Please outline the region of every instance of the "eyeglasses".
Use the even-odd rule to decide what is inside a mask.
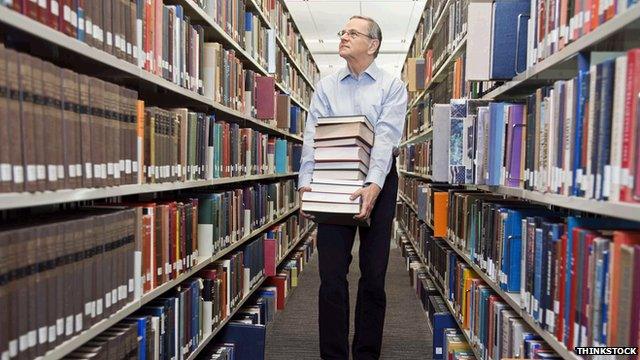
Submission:
[[[353,29],[349,30],[342,30],[337,33],[338,37],[341,38],[346,34],[348,34],[351,39],[354,39],[359,36],[364,36],[373,39],[372,37],[368,35],[363,33],[356,30],[351,30]]]

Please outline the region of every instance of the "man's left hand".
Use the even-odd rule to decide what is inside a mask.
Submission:
[[[364,220],[370,217],[371,213],[381,189],[377,184],[372,183],[367,186],[357,190],[351,195],[350,199],[354,200],[361,196],[362,201],[361,210],[360,214],[354,216],[355,220],[356,219]]]

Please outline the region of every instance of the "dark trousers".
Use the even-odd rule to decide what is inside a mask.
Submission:
[[[352,350],[353,359],[378,359],[380,354],[386,305],[385,278],[389,255],[392,221],[395,213],[398,179],[394,162],[392,168],[387,177],[370,216],[371,222],[370,227],[360,227],[359,265],[361,276],[359,281],[355,314],[355,333]],[[319,269],[321,281],[319,293],[319,319],[320,351],[322,359],[349,359],[349,292],[347,276],[352,258],[351,253],[357,227],[327,224],[318,224],[318,239]]]

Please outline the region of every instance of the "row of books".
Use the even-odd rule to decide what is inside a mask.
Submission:
[[[3,4],[71,37],[136,65],[150,72],[195,92],[202,93],[202,74],[200,70],[202,45],[204,41],[204,29],[198,25],[194,25],[181,6],[165,6],[161,0],[110,0],[106,1],[86,0],[80,3],[71,1],[45,1],[37,2],[16,0],[3,2]]]
[[[241,59],[236,56],[235,50],[226,50],[222,44],[214,42],[206,42],[203,49],[204,96],[211,99],[217,103],[239,111],[248,116],[254,117],[293,134],[298,134],[302,132],[302,116],[298,114],[301,110],[299,106],[291,105],[291,96],[286,93],[279,93],[276,89],[276,81],[284,82],[280,71],[274,71],[274,76],[263,76],[252,70],[246,68]],[[289,88],[307,103],[310,99],[310,88],[306,86],[291,86]],[[280,60],[277,64],[287,65]],[[293,73],[292,77],[298,76]]]
[[[246,5],[244,0],[218,1],[205,1],[200,5],[210,17],[215,22],[256,61],[271,74],[275,74],[276,78],[300,98],[304,103],[308,104],[310,100],[311,89],[302,79],[302,75],[296,70],[291,61],[276,44],[276,37],[279,29],[270,29],[264,26],[257,15],[245,9]],[[304,53],[303,57],[298,56],[294,58],[297,64],[302,64],[302,71],[309,75],[309,66],[314,63],[310,54],[302,44],[301,40],[297,40]],[[296,32],[288,38],[293,41],[300,36]],[[274,1],[275,8],[281,6]],[[289,50],[299,48],[294,47],[289,46]],[[317,79],[317,75],[313,75],[312,79]],[[294,54],[300,54],[299,50]],[[288,42],[291,46],[294,43]]]
[[[252,231],[263,226],[295,206],[299,201],[294,179],[271,183],[259,183],[236,189],[213,193],[203,192],[197,194],[200,208],[198,224],[198,247],[200,255],[208,257],[250,235]]]
[[[537,322],[571,350],[575,346],[635,346],[638,342],[638,329],[634,324],[640,315],[633,299],[636,289],[637,273],[636,269],[635,250],[640,240],[638,223],[606,218],[589,218],[565,215],[537,206],[528,205],[517,200],[505,199],[489,194],[463,193],[450,193],[450,218],[457,216],[462,212],[468,211],[470,215],[466,224],[457,223],[450,226],[450,238],[484,271],[506,291],[520,293],[522,307]],[[473,224],[485,220],[496,224],[495,228],[479,233]]]
[[[284,257],[286,252],[291,246],[304,232],[308,230],[310,226],[310,221],[306,218],[295,215],[290,217],[284,222],[274,226],[268,230],[263,236],[265,247],[265,276],[274,276],[276,273],[278,261]]]
[[[203,352],[201,356],[206,359],[264,359],[266,327],[273,322],[276,312],[283,309],[287,298],[297,285],[298,278],[315,249],[315,237],[311,235],[296,251],[292,256],[290,261],[283,263],[281,270],[274,276],[267,277],[262,287],[256,291],[254,298],[239,310],[221,332]]]
[[[290,172],[298,166],[301,146],[223,121],[216,121],[215,117],[182,109],[167,110],[155,107],[145,107],[135,91],[61,68],[32,56],[6,48],[0,44],[0,68],[7,70],[0,73],[0,82],[15,96],[0,98],[0,111],[9,119],[0,128],[0,135],[4,147],[0,157],[0,192],[36,191],[111,186],[141,183],[159,183],[258,174],[280,174]],[[301,119],[300,112],[291,110],[296,115],[295,128]],[[45,114],[49,115],[48,122],[44,123]]]
[[[20,358],[37,357],[121,309],[132,301],[187,272],[198,263],[216,254],[201,245],[204,232],[202,219],[208,212],[205,194],[194,194],[183,200],[174,200],[118,203],[97,203],[93,207],[51,215],[34,216],[27,220],[14,220],[21,214],[9,214],[7,220],[12,222],[0,234],[0,246],[4,249],[0,258],[5,273],[17,272],[23,275],[9,277],[0,284],[0,304],[11,310],[2,313],[2,322],[9,325],[0,332],[0,349]],[[244,190],[248,195],[229,205],[221,216],[226,223],[218,226],[223,229],[231,221],[233,226],[244,218],[259,219],[249,223],[250,230],[256,229],[290,209],[297,195],[294,184],[286,183],[260,184]],[[270,235],[285,230],[292,234],[300,234],[306,221],[299,221],[296,216],[287,220],[286,225],[275,226]],[[264,262],[276,259],[265,249],[260,247],[249,260],[259,261],[260,269],[264,269]],[[238,238],[217,247],[216,253],[237,242]],[[290,245],[293,240],[281,235],[282,244]],[[71,285],[76,296],[71,299],[68,294]],[[41,299],[59,299],[45,302]],[[33,269],[25,273],[20,269]]]
[[[600,26],[615,17],[627,11],[638,2],[634,0],[616,1],[608,1],[592,0],[569,3],[563,1],[547,0],[537,0],[531,2],[527,31],[527,65],[531,66],[561,50],[569,44],[597,29]]]
[[[274,0],[264,0],[261,2],[271,2],[270,11],[270,17],[275,28],[278,36],[286,46],[290,54],[295,58],[297,63],[306,75],[312,84],[316,84],[320,79],[320,72],[311,54],[311,51],[307,48],[303,39],[298,31],[293,18],[286,8],[284,1]]]
[[[455,310],[454,321],[471,341],[474,348],[483,358],[492,359],[520,358],[535,359],[560,359],[544,340],[529,327],[487,284],[483,282],[470,266],[458,256],[445,240],[435,236],[431,233],[421,239],[419,254],[427,261],[428,272],[433,277],[436,287],[442,291],[442,303],[447,302]],[[400,223],[404,224],[407,219],[399,218]],[[414,237],[410,230],[406,236]]]
[[[133,209],[118,210],[88,209],[77,211],[30,217],[27,222],[24,218],[14,220],[0,232],[0,262],[4,276],[0,286],[0,305],[4,309],[0,314],[0,354],[19,359],[35,358],[118,311],[134,299],[135,264],[133,255],[138,246],[136,217]]]
[[[636,157],[639,142],[635,134],[638,118],[638,85],[633,74],[639,71],[637,58],[640,50],[634,49],[624,53],[593,53],[580,55],[580,74],[576,78],[557,82],[552,86],[539,89],[528,97],[526,104],[510,103],[486,103],[479,101],[451,100],[451,135],[449,159],[449,174],[467,174],[448,179],[456,183],[470,183],[506,186],[602,200],[636,202],[640,195],[640,186],[636,180],[639,162]],[[466,140],[453,144],[457,138]]]
[[[313,250],[314,240],[310,239],[302,244],[276,277],[268,277],[249,303],[238,309],[239,304],[263,280],[259,254],[262,247],[262,239],[258,239],[226,258],[213,263],[191,278],[185,281],[102,333],[66,357],[70,358],[104,356],[108,358],[124,358],[123,354],[141,359],[161,359],[186,358],[197,349],[223,321],[234,315],[203,351],[203,356],[207,358],[227,354],[232,356],[228,359],[264,358],[264,332],[266,324],[272,321],[284,292],[290,290],[293,278],[297,279],[299,264],[306,262]],[[227,348],[226,352],[221,350],[221,346]]]
[[[441,359],[476,359],[475,355],[464,337],[459,337],[458,341],[452,342],[453,339],[447,335],[454,334],[462,336],[457,323],[440,294],[441,294],[434,283],[429,272],[411,243],[403,233],[401,229],[397,229],[395,238],[402,253],[403,258],[407,261],[411,285],[416,292],[416,296],[420,301],[429,323],[432,336],[432,350],[430,358],[438,360]]]

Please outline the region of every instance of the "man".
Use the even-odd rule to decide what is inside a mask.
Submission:
[[[361,275],[358,286],[352,354],[355,359],[377,359],[380,355],[386,303],[384,286],[389,254],[392,220],[394,216],[398,179],[395,167],[394,149],[399,143],[403,130],[406,110],[407,94],[405,86],[401,80],[378,68],[375,63],[382,39],[380,27],[373,19],[354,15],[338,34],[340,38],[339,55],[347,61],[347,67],[319,81],[311,103],[304,134],[303,152],[299,177],[299,193],[309,191],[314,163],[313,146],[317,117],[365,114],[375,128],[375,139],[370,158],[369,170],[364,187],[353,194],[352,199],[361,198],[362,212],[355,216],[363,219],[370,218],[371,227],[360,227],[359,263]],[[319,295],[320,352],[323,359],[349,359],[349,300],[347,275],[352,258],[351,253],[357,227],[340,225],[318,224],[318,237],[319,268],[321,280]]]

